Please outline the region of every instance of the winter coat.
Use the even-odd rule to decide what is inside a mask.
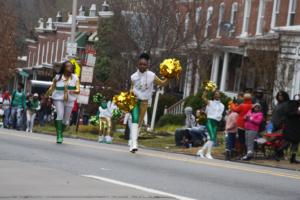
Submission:
[[[227,117],[226,123],[226,127],[225,128],[227,132],[232,133],[236,133],[237,131],[237,119],[239,115],[237,115],[239,114],[235,112],[231,112]]]
[[[260,126],[263,121],[263,113],[261,112],[252,112],[252,110],[249,110],[245,117],[245,128],[246,130],[257,131],[257,133],[260,129]]]
[[[289,141],[295,143],[296,143],[300,142],[300,115],[298,109],[298,108],[300,105],[298,101],[287,101],[289,102],[285,102],[280,113],[282,113],[284,119],[283,122],[283,130],[284,138]]]
[[[248,111],[252,109],[252,100],[250,99],[246,100],[243,100],[245,101],[241,104],[237,106],[232,108],[233,111],[238,113],[239,115],[237,119],[237,124],[238,128],[240,128],[244,129],[245,127],[245,116],[248,112]]]

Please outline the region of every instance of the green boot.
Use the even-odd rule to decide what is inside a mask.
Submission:
[[[63,142],[63,132],[62,134],[63,127],[62,120],[56,120],[56,124],[57,138],[57,143],[60,144]]]

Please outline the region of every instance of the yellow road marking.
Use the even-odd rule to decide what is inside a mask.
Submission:
[[[289,178],[293,179],[300,180],[300,175],[285,173],[276,172],[271,170],[256,169],[247,167],[239,166],[231,164],[225,163],[216,163],[203,160],[194,160],[187,158],[181,158],[173,156],[164,155],[152,153],[142,152],[138,152],[138,155],[142,155],[150,157],[159,158],[169,160],[184,162],[195,164],[201,164],[209,166],[218,167],[222,168],[233,169],[241,171],[253,173],[264,174],[281,177]],[[65,144],[82,147],[96,149],[105,150],[128,154],[129,152],[126,150],[120,149],[101,146],[97,146],[85,144],[82,144],[74,142],[66,142],[65,140],[64,144]],[[14,134],[16,133],[2,133],[0,134],[11,135],[23,138],[28,138],[41,141],[47,142],[54,143],[54,140],[33,136]]]

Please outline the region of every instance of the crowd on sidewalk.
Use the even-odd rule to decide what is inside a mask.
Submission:
[[[224,133],[225,139],[225,160],[239,159],[244,160],[250,160],[255,158],[256,153],[260,150],[265,153],[267,147],[272,152],[271,158],[280,161],[285,155],[289,155],[290,163],[299,163],[296,158],[300,139],[300,95],[295,95],[290,99],[289,95],[284,91],[278,92],[274,100],[275,104],[272,110],[272,115],[268,117],[268,105],[265,99],[263,90],[259,89],[252,93],[248,91],[239,94],[226,108],[220,100],[220,93],[215,91],[212,100],[207,100],[205,92],[202,98],[206,101],[206,105],[203,109],[207,118],[204,126],[199,124],[197,122],[197,116],[200,111],[196,111],[196,117],[193,116],[193,111],[188,108],[185,109],[186,119],[186,125],[185,129],[178,129],[174,139],[178,141],[178,135],[190,135],[182,138],[190,140],[195,140],[195,135],[200,134],[205,144],[198,150],[197,155],[202,158],[213,159],[212,153],[213,147],[218,145],[217,137],[217,133],[221,131],[219,126],[221,121],[225,121]],[[203,132],[207,132],[207,138],[203,136]],[[196,129],[196,134],[194,133]]]
[[[39,124],[40,126],[44,126],[49,123],[53,121],[56,111],[52,101],[50,98],[46,98],[45,95],[40,95],[37,93],[32,94],[30,93],[25,94],[23,84],[19,83],[17,89],[12,92],[6,91],[2,93],[2,97],[0,101],[0,106],[1,124],[3,128],[18,130],[21,130],[32,133],[35,124]],[[74,108],[72,113],[73,117],[72,124],[76,124],[75,117],[77,120],[78,107],[74,103]]]

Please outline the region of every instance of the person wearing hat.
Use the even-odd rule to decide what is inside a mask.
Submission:
[[[253,99],[253,103],[256,104],[254,103],[259,103],[261,106],[261,111],[263,114],[265,119],[267,117],[268,109],[268,105],[266,99],[264,97],[264,90],[260,88],[259,88],[255,91],[254,95],[255,95]]]
[[[40,110],[40,105],[39,96],[36,92],[33,96],[30,95],[28,100],[27,107],[26,115],[27,117],[27,127],[26,132],[28,132],[32,133],[33,131],[34,122],[36,117],[37,112]]]
[[[24,92],[24,87],[22,83],[18,83],[18,85],[17,90],[16,90],[12,93],[11,102],[10,124],[14,129],[20,130],[23,122],[23,114],[25,109],[26,111],[26,96]]]
[[[249,110],[245,117],[245,137],[246,141],[247,153],[242,159],[243,160],[251,160],[253,156],[254,148],[254,141],[258,134],[260,127],[261,124],[263,120],[263,114],[261,111],[261,105],[258,103],[257,103],[253,105],[251,110]]]
[[[5,91],[3,95],[3,103],[2,107],[4,112],[4,128],[8,128],[9,126],[10,109],[11,102],[10,95],[9,91]]]

